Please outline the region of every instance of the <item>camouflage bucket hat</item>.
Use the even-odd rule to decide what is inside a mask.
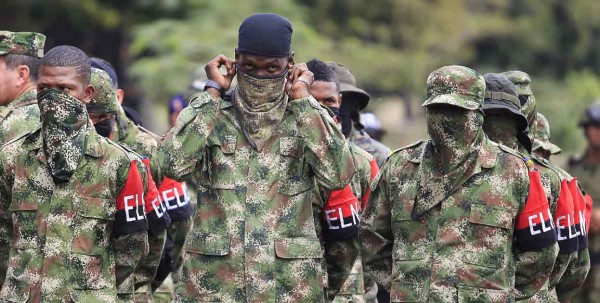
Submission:
[[[507,112],[512,115],[517,122],[518,128],[521,132],[527,129],[528,123],[527,119],[524,114],[520,111],[520,103],[515,85],[511,81],[501,74],[489,73],[484,75],[486,86],[485,96],[483,106],[484,112],[492,110],[501,110]]]
[[[340,83],[340,91],[344,97],[344,100],[349,99],[356,100],[358,104],[358,111],[363,110],[367,106],[370,99],[370,95],[365,91],[357,87],[357,82],[355,77],[347,66],[337,62],[327,62],[327,64],[333,68],[339,79]],[[351,98],[347,98],[348,94],[352,96]]]
[[[542,149],[548,151],[553,155],[561,153],[561,148],[551,142],[550,141],[550,126],[548,121],[546,117],[541,113],[537,113],[536,120],[536,125],[535,130],[532,134],[533,142],[533,146],[532,150]]]
[[[507,71],[500,74],[505,76],[508,80],[515,84],[517,94],[522,95],[533,95],[532,91],[530,87],[531,80],[530,76],[526,73],[521,71]]]
[[[428,76],[427,83],[427,99],[421,106],[428,106],[434,104],[446,104],[463,108],[469,110],[476,110],[481,108],[484,98],[485,88],[486,88],[484,78],[474,70],[467,67],[454,65],[443,67],[433,72]]]
[[[13,54],[17,54],[30,56],[38,58],[42,58],[44,54],[44,46],[46,37],[45,35],[33,32],[20,32],[0,31],[0,55]]]
[[[89,113],[101,114],[116,113],[119,109],[118,98],[112,81],[108,73],[100,69],[92,68],[90,84],[95,87],[95,91],[92,100],[86,106]]]

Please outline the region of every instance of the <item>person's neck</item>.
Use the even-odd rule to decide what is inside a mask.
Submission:
[[[585,154],[584,158],[584,162],[589,163],[600,163],[600,146],[589,146]]]
[[[16,99],[21,96],[30,91],[36,89],[36,84],[29,82],[26,84],[25,84],[20,88],[18,93],[14,99]]]

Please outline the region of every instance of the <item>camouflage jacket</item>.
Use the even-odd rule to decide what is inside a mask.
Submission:
[[[181,112],[174,128],[168,133],[159,150],[159,160],[165,175],[176,180],[195,178],[200,171],[197,211],[193,228],[186,246],[185,264],[177,297],[180,302],[214,301],[231,302],[323,302],[327,277],[320,266],[323,253],[316,233],[311,196],[314,178],[326,189],[339,189],[348,184],[354,173],[352,158],[345,140],[335,123],[312,97],[289,101],[281,123],[262,150],[255,150],[246,138],[236,116],[237,112],[230,101],[212,98],[208,93],[201,93],[192,98],[190,105]]]
[[[393,153],[389,158],[374,181],[372,196],[363,215],[360,232],[365,269],[366,282],[370,288],[373,280],[389,292],[392,302],[511,302],[532,296],[538,289],[532,289],[528,283],[542,275],[547,280],[558,250],[555,232],[547,215],[549,210],[544,196],[531,201],[529,195],[529,179],[527,167],[519,157],[485,138],[481,145],[477,161],[464,178],[462,185],[449,192],[439,186],[436,175],[432,174],[432,146],[430,141],[422,141]],[[529,264],[522,260],[522,269],[517,273],[517,261],[525,257]],[[540,218],[531,206],[543,213],[544,218]]]
[[[585,159],[585,155],[572,157],[569,161],[568,166],[568,170],[570,174],[578,179],[578,181],[585,192],[591,196],[594,201],[600,201],[600,163],[591,163]],[[594,208],[600,208],[600,202],[594,204]]]
[[[359,147],[368,152],[376,159],[378,166],[381,167],[391,152],[389,148],[381,143],[373,139],[363,130],[357,130],[355,127],[350,134],[349,141],[355,144]]]
[[[21,95],[11,102],[6,108],[6,112],[5,117],[0,118],[0,146],[17,137],[21,136],[38,128],[40,124],[40,111],[37,102],[36,89],[27,92]]]
[[[326,218],[315,218],[315,220],[324,220],[321,228],[338,231],[342,229],[353,229],[355,234],[360,221],[360,215],[365,207],[371,191],[370,185],[378,171],[377,165],[372,155],[350,142],[349,146],[354,160],[355,173],[351,181],[347,186],[351,188],[353,195],[356,199],[352,200],[353,207],[350,213],[353,218],[343,218],[341,224],[331,224],[332,216],[326,212],[336,214],[345,212],[336,208],[347,207],[347,201],[332,201],[330,193],[319,186],[315,186],[316,205],[333,204],[325,206]],[[325,268],[331,267],[328,286],[330,290],[329,297],[334,298],[332,302],[364,302],[364,290],[362,261],[358,250],[354,251],[344,251],[350,241],[356,241],[355,247],[359,247],[358,237],[354,237],[345,243],[340,243],[336,241],[322,242],[325,252]],[[351,268],[341,272],[333,269],[340,264],[351,264],[353,258],[355,261]],[[339,256],[343,256],[346,260],[341,261]],[[340,216],[335,216],[336,222]],[[323,214],[321,209],[318,214]]]
[[[140,159],[96,133],[90,121],[84,157],[69,182],[55,184],[48,168],[40,130],[8,142],[0,151],[0,206],[3,221],[8,222],[12,230],[1,237],[10,237],[10,256],[8,260],[8,268],[5,281],[0,292],[0,301],[31,302],[86,302],[90,301],[113,302],[117,301],[117,292],[127,298],[133,294],[132,274],[148,251],[146,230],[148,226],[144,215],[142,198],[147,186],[147,176],[145,168]]]

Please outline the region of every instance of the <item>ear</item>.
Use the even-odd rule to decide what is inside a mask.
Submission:
[[[235,51],[235,60],[238,61],[239,59],[239,54],[236,48]]]
[[[116,93],[118,99],[118,103],[121,105],[122,105],[124,97],[124,90],[120,89],[118,89],[117,88]]]
[[[95,87],[91,85],[85,86],[83,98],[82,102],[85,104],[89,104],[91,101],[93,97],[95,91]]]
[[[295,63],[294,56],[295,54],[293,50],[290,54],[290,56],[288,58],[288,64],[294,65]]]
[[[340,92],[339,95],[339,100],[338,98],[339,102],[339,107],[341,108],[343,101],[343,96]]]
[[[26,83],[29,82],[30,78],[30,70],[28,66],[24,65],[20,65],[17,67],[18,81],[17,83],[19,87]]]

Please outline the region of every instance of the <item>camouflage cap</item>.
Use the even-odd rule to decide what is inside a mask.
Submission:
[[[511,114],[517,122],[520,131],[527,129],[528,123],[526,116],[520,111],[520,103],[515,85],[507,78],[501,74],[489,73],[484,75],[486,86],[485,97],[483,107],[484,112],[492,110],[502,110]]]
[[[486,89],[484,77],[472,69],[464,66],[453,65],[451,66],[445,66],[431,73],[427,79],[427,99],[421,106],[428,106],[434,104],[448,104],[470,110],[476,110],[481,108],[484,99],[485,87]]]
[[[579,126],[581,127],[594,126],[600,126],[600,102],[596,101],[596,102],[588,106],[585,111],[579,122]]]
[[[95,87],[95,91],[92,100],[86,106],[89,113],[103,114],[112,113],[116,113],[119,109],[118,98],[111,79],[108,73],[100,69],[92,68],[90,84]]]
[[[46,36],[42,34],[33,32],[20,32],[0,31],[0,55],[13,54],[17,54],[30,56],[38,58],[42,58],[44,55],[44,47]]]
[[[520,95],[533,95],[532,91],[530,87],[531,80],[530,76],[526,73],[521,71],[507,71],[500,74],[507,78],[513,83],[515,84],[517,93]]]
[[[551,142],[550,141],[550,126],[548,121],[546,117],[542,114],[538,112],[536,118],[536,125],[535,130],[532,134],[533,142],[533,146],[532,150],[542,149],[548,151],[553,155],[561,153],[561,148]]]
[[[340,94],[341,92],[345,100],[356,100],[358,107],[358,111],[363,110],[367,106],[370,99],[370,95],[365,91],[357,87],[357,82],[355,77],[347,66],[337,62],[327,62],[327,64],[331,66],[337,75],[339,79],[340,83]],[[346,97],[348,96],[353,96],[350,98]]]

